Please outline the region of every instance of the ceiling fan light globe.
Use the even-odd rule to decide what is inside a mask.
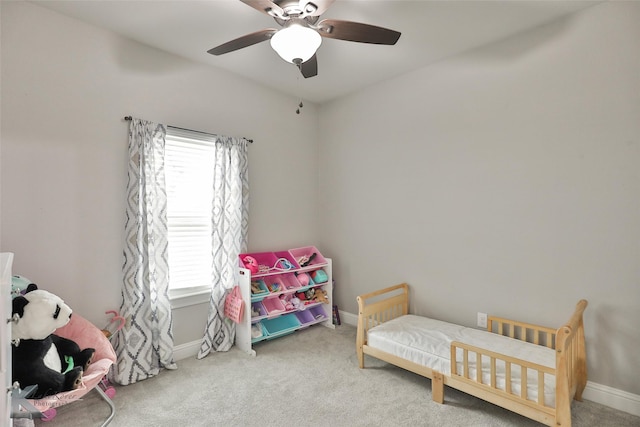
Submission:
[[[272,47],[278,54],[281,58],[290,63],[294,63],[294,60],[300,60],[300,62],[306,62],[314,55],[321,44],[322,38],[318,32],[310,28],[295,24],[283,28],[272,36],[270,42]]]

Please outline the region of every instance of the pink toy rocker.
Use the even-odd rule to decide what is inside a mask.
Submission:
[[[109,406],[111,411],[109,416],[101,426],[106,427],[115,416],[115,407],[110,398],[116,393],[112,386],[108,395],[100,386],[111,365],[116,362],[116,356],[110,342],[104,332],[75,312],[67,325],[56,330],[57,335],[73,340],[82,348],[90,347],[95,348],[94,361],[82,375],[82,385],[77,389],[49,396],[39,399],[29,399],[30,403],[43,413],[42,421],[51,421],[55,416],[57,407],[76,401],[94,388]],[[109,389],[108,384],[105,389]]]

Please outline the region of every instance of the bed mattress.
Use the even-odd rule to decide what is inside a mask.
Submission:
[[[432,369],[447,376],[451,375],[451,342],[457,341],[555,369],[555,351],[549,348],[481,330],[466,327],[417,315],[404,315],[369,329],[367,335],[367,345]],[[555,407],[555,375],[545,374],[544,402],[547,407]],[[528,399],[536,401],[538,397],[538,371],[527,369],[527,387]],[[512,364],[511,380],[512,394],[521,395],[521,368]],[[498,389],[505,391],[505,362],[496,361],[496,385]],[[488,357],[482,357],[482,373],[483,383],[490,384],[490,362]],[[475,379],[477,374],[475,354],[469,352],[469,377]],[[462,352],[459,348],[457,356],[459,373],[462,367]]]

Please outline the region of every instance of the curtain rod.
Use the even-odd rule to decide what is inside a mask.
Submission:
[[[212,136],[216,136],[216,135],[209,133],[195,130],[178,127],[169,125],[167,126],[169,127],[180,130],[184,130],[186,131],[199,133]],[[126,116],[125,115],[124,120],[128,121],[132,121],[132,116]],[[253,141],[254,140],[243,137],[243,139],[244,139],[250,143],[253,143]]]

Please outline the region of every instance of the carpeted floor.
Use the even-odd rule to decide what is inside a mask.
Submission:
[[[314,427],[367,426],[541,426],[538,423],[450,388],[445,388],[445,405],[432,403],[430,380],[373,359],[366,358],[367,369],[358,369],[355,351],[355,327],[341,326],[333,330],[318,325],[288,336],[256,345],[257,357],[248,356],[235,348],[226,353],[212,354],[202,360],[191,358],[179,361],[177,370],[163,372],[157,377],[127,387],[118,387],[115,398],[116,415],[110,426],[118,427],[163,426],[310,426]],[[75,427],[100,426],[109,413],[108,406],[93,391],[83,400],[59,408],[57,417],[49,422],[35,421],[36,426],[57,427]],[[579,427],[640,427],[640,418],[593,402],[585,401],[573,404],[573,425]]]

